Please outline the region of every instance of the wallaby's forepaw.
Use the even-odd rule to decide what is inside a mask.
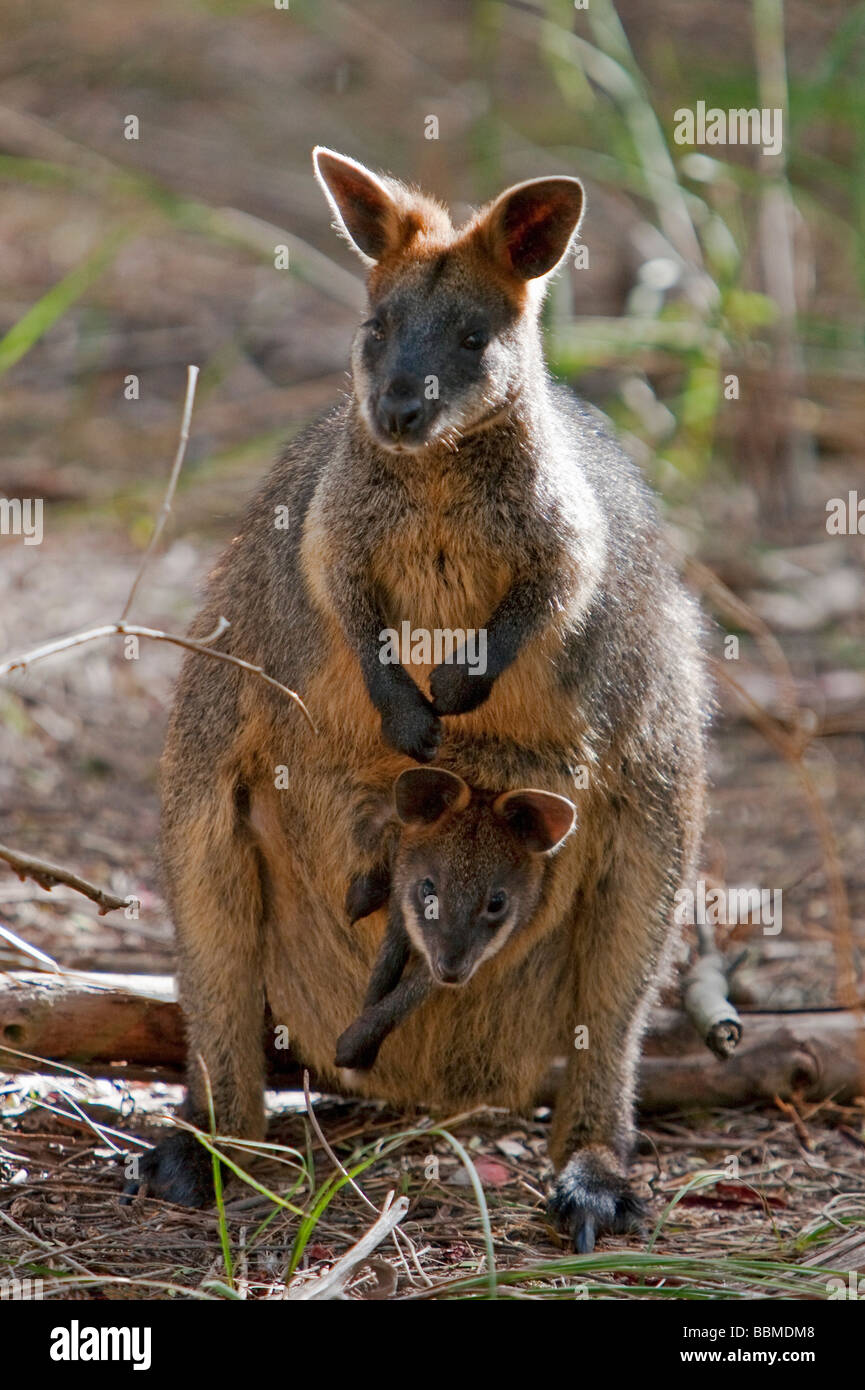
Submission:
[[[380,1040],[370,1036],[368,1024],[361,1015],[338,1038],[336,1048],[335,1065],[340,1068],[356,1071],[369,1071],[375,1063],[380,1049]]]
[[[431,704],[419,694],[416,701],[405,701],[382,714],[382,736],[392,747],[421,763],[432,762],[437,755],[442,735],[442,725]]]
[[[640,1232],[644,1227],[646,1212],[644,1203],[633,1191],[626,1177],[614,1169],[598,1150],[587,1149],[576,1152],[558,1175],[548,1203],[549,1211],[559,1229],[569,1236],[577,1253],[589,1253],[594,1250],[596,1236]]]
[[[138,1177],[126,1182],[121,1200],[124,1204],[145,1187],[146,1195],[187,1207],[204,1207],[214,1202],[212,1155],[190,1133],[182,1131],[170,1135],[155,1147],[138,1158]]]
[[[435,712],[440,715],[452,715],[470,712],[486,701],[493,686],[493,677],[474,673],[464,664],[441,663],[430,675],[430,688]]]

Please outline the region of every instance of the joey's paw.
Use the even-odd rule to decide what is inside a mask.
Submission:
[[[345,907],[349,920],[352,925],[387,904],[390,893],[390,872],[386,866],[375,866],[366,873],[357,875],[351,880],[346,896]]]
[[[432,671],[430,678],[430,688],[435,712],[440,715],[452,715],[470,712],[486,701],[493,687],[493,678],[487,675],[476,674],[465,664],[442,663]]]
[[[548,1203],[549,1212],[559,1229],[569,1236],[577,1253],[590,1253],[595,1247],[596,1236],[643,1231],[646,1215],[645,1204],[633,1191],[626,1177],[612,1167],[612,1155],[608,1159],[596,1150],[586,1149],[577,1151],[558,1175]]]
[[[430,703],[419,695],[417,700],[403,702],[382,714],[382,736],[392,747],[421,763],[431,763],[437,755],[442,735],[441,723]]]
[[[376,1039],[370,1037],[368,1026],[362,1016],[344,1031],[337,1040],[335,1060],[335,1065],[339,1068],[358,1072],[371,1070],[377,1058],[380,1044]]]
[[[121,1200],[125,1205],[140,1191],[145,1190],[147,1195],[183,1206],[202,1207],[212,1204],[214,1199],[212,1156],[191,1134],[182,1131],[170,1135],[154,1148],[137,1158],[138,1176],[126,1182]]]

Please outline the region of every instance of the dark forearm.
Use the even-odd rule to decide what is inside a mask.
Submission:
[[[361,1016],[338,1038],[335,1062],[337,1066],[368,1070],[374,1065],[382,1044],[392,1031],[423,1003],[433,989],[433,982],[425,966],[419,965],[412,973],[400,980],[395,989],[370,1008],[365,1008]]]
[[[392,904],[386,933],[373,968],[364,1002],[364,1010],[376,1005],[393,991],[399,982],[409,958],[410,948],[400,912]]]
[[[399,661],[381,658],[387,653],[383,644],[384,618],[372,593],[356,578],[345,578],[334,586],[334,599],[348,643],[357,656],[370,699],[381,716],[383,738],[393,747],[420,762],[430,762],[437,753],[441,735],[441,727],[432,706]]]
[[[443,662],[432,674],[430,682],[434,710],[440,715],[461,714],[476,708],[488,698],[497,679],[516,659],[522,647],[543,629],[556,605],[556,597],[549,578],[540,577],[515,583],[495,610],[482,634],[485,644],[478,643],[471,664],[465,647],[459,649],[451,661]]]

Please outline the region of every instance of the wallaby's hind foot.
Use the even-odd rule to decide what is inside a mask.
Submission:
[[[645,1203],[633,1191],[621,1168],[609,1151],[597,1146],[577,1151],[558,1175],[548,1203],[548,1209],[558,1228],[569,1237],[577,1254],[592,1253],[598,1235],[643,1233],[646,1217]]]
[[[138,1158],[138,1176],[126,1182],[121,1200],[125,1205],[143,1189],[148,1196],[183,1206],[199,1208],[211,1205],[215,1200],[212,1159],[210,1154],[193,1135],[184,1130],[167,1136],[152,1149]]]

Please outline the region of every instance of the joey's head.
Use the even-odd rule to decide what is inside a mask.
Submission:
[[[433,977],[440,983],[455,986],[465,984],[483,960],[495,954],[532,916],[541,894],[545,862],[574,828],[576,811],[570,800],[534,788],[498,794],[472,791],[460,777],[438,768],[411,768],[397,777],[393,796],[402,830],[392,866],[392,894],[396,895],[408,935],[426,959]]]
[[[537,320],[545,280],[563,258],[579,225],[583,206],[582,185],[572,177],[534,179],[508,189],[457,230],[438,203],[392,179],[378,176],[352,160],[318,146],[313,155],[316,175],[330,203],[338,227],[368,267],[369,313],[357,332],[352,353],[354,389],[362,420],[373,439],[384,449],[414,453],[433,448],[458,448],[462,439],[500,417],[515,402],[526,379],[539,370],[540,354]]]

